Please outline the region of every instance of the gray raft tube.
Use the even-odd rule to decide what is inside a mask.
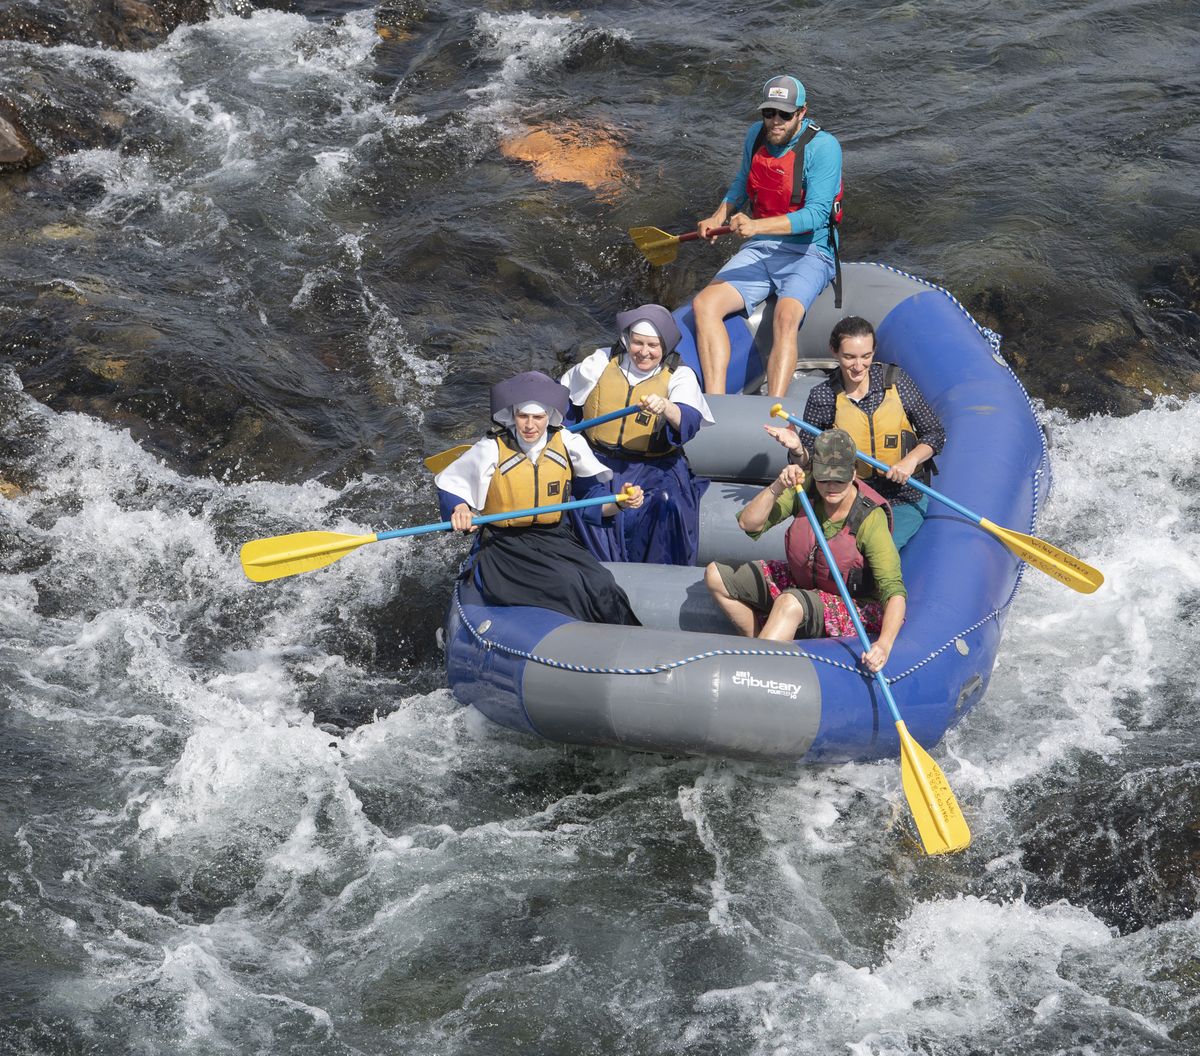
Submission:
[[[492,719],[557,741],[679,755],[707,754],[747,759],[793,762],[803,759],[817,737],[822,715],[821,685],[814,665],[795,643],[757,642],[726,633],[606,626],[599,635],[593,626],[574,622],[556,627],[536,644],[539,654],[568,659],[574,670],[531,662],[519,665],[520,711],[503,706],[507,692],[494,682],[472,702]],[[637,589],[639,567],[610,565],[620,583],[647,601],[651,594],[665,619],[675,591],[691,592],[695,583],[669,583],[661,573],[645,596]],[[610,673],[613,668],[631,670],[661,667],[666,657],[683,661],[667,670],[636,676]],[[690,604],[686,608],[690,627],[703,621]],[[699,569],[678,569],[679,573],[699,574]]]
[[[738,527],[735,516],[762,488],[776,478],[785,465],[787,451],[763,430],[767,424],[783,425],[782,420],[770,418],[770,410],[777,400],[767,396],[719,395],[707,398],[717,424],[702,428],[684,448],[694,475],[711,479],[700,502],[699,563],[703,565],[715,559],[734,564],[756,559],[782,559],[786,525],[777,525],[755,542]],[[825,377],[824,372],[808,376],[798,376],[788,393],[790,406],[802,405],[809,389]]]

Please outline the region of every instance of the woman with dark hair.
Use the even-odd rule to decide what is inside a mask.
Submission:
[[[475,532],[472,520],[476,513],[492,514],[555,505],[603,491],[614,474],[596,459],[584,438],[561,428],[569,391],[541,372],[526,372],[492,387],[491,410],[496,427],[435,477],[442,514],[457,531]],[[480,530],[464,572],[487,604],[534,606],[554,610],[587,622],[640,625],[623,590],[576,537],[562,511],[490,523]],[[610,518],[618,512],[618,502],[586,508],[593,519]],[[642,505],[642,490],[634,485],[630,498],[620,503],[634,509]]]
[[[709,482],[693,475],[682,448],[702,427],[714,422],[694,371],[679,362],[674,350],[682,335],[667,308],[649,303],[616,316],[618,335],[611,348],[600,348],[564,374],[561,381],[570,391],[570,420],[590,419],[637,404],[641,411],[586,431],[587,439],[599,459],[622,480],[642,486],[647,500],[640,508],[624,507],[612,518],[594,524],[575,517],[576,528],[584,542],[601,560],[690,565],[697,560],[700,498]]]
[[[889,466],[886,475],[860,461],[857,465],[857,474],[891,504],[894,525],[893,538],[899,549],[921,528],[929,499],[908,483],[910,477],[927,484],[936,469],[932,460],[944,447],[945,433],[940,421],[908,374],[897,365],[874,361],[875,331],[869,320],[851,315],[839,321],[830,335],[830,352],[839,364],[824,382],[811,389],[802,418],[817,429],[843,428],[854,439],[857,449]],[[790,425],[786,427],[766,426],[768,433],[789,450],[789,461],[808,469],[814,440],[810,434],[800,434]]]

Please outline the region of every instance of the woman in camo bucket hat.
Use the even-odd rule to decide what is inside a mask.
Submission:
[[[786,561],[753,561],[735,568],[714,561],[706,567],[706,583],[717,603],[741,634],[780,642],[801,638],[854,636],[854,628],[796,492],[801,487],[810,498],[835,561],[867,632],[876,639],[860,659],[870,671],[879,671],[886,662],[905,617],[906,597],[898,554],[891,535],[891,507],[876,491],[855,476],[856,449],[853,439],[842,429],[825,430],[814,442],[809,473],[791,463],[743,509],[737,521],[754,540],[779,522],[792,518],[785,540]]]

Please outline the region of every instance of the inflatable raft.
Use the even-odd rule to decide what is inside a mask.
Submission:
[[[703,563],[783,556],[784,524],[752,543],[734,522],[745,501],[782,469],[785,451],[764,432],[774,399],[752,394],[762,381],[773,303],[764,312],[727,318],[733,353],[727,384],[748,394],[710,397],[716,425],[702,430],[686,449],[694,472],[713,479],[702,502],[700,567],[610,564],[644,626],[636,628],[588,624],[540,607],[487,607],[468,583],[457,584],[450,606],[445,640],[449,684],[456,697],[505,727],[561,742],[677,754],[702,754],[803,763],[870,759],[898,755],[898,735],[877,686],[859,667],[856,639],[816,639],[785,643],[761,642],[736,635],[703,586]],[[845,314],[867,317],[877,328],[877,360],[898,363],[912,376],[945,425],[947,440],[932,487],[996,523],[1031,533],[1050,478],[1046,443],[1025,390],[999,353],[999,338],[981,327],[947,291],[882,265],[852,264],[844,268],[844,309],[835,311],[830,289],[815,302],[800,333],[800,368],[783,406],[801,416],[807,393],[833,365],[826,343],[834,322]],[[884,672],[911,735],[931,747],[984,696],[1023,565],[999,540],[933,499],[924,526],[901,552],[908,599],[907,618]],[[679,352],[698,373],[690,306],[675,312],[684,334]]]

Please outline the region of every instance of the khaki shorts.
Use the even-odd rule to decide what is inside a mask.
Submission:
[[[756,560],[735,567],[718,562],[714,563],[720,575],[726,591],[732,599],[746,604],[757,614],[764,616],[769,614],[774,603],[760,564]],[[818,591],[792,587],[785,589],[780,593],[795,596],[803,606],[804,616],[796,632],[796,638],[815,638],[824,636],[824,604]]]

